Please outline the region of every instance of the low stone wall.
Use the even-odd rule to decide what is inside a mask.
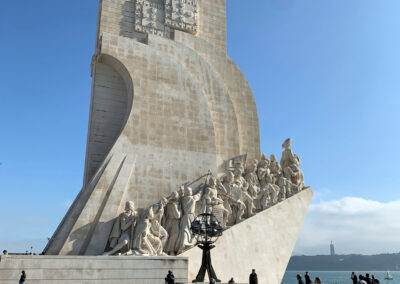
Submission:
[[[25,270],[27,275],[26,283],[33,284],[46,283],[69,284],[87,284],[94,283],[121,284],[125,283],[134,284],[165,284],[164,279],[169,269],[173,271],[178,283],[188,283],[188,259],[184,257],[129,257],[125,256],[117,257],[104,257],[100,256],[96,257],[78,256],[0,256],[0,284],[14,284],[18,282],[22,270]]]

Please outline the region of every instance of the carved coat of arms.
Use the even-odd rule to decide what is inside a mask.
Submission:
[[[135,0],[135,31],[148,34],[153,34],[169,38],[171,38],[171,29],[175,29],[194,34],[197,32],[198,0]]]

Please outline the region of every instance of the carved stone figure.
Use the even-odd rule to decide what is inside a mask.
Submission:
[[[254,215],[255,206],[254,201],[251,195],[242,187],[242,200],[246,207],[245,212],[245,217],[248,218]]]
[[[182,215],[180,207],[179,194],[178,192],[173,192],[166,207],[166,214],[165,229],[167,230],[169,237],[166,245],[164,248],[165,252],[170,255],[176,255],[179,249],[178,244],[179,235],[180,231],[180,219]]]
[[[153,233],[153,235],[156,235],[161,240],[163,248],[167,245],[168,237],[168,233],[166,229],[160,224],[162,224],[162,220],[164,216],[164,209],[165,205],[167,205],[168,201],[166,198],[162,198],[158,203],[152,206],[153,216],[151,220],[151,225],[152,229],[157,233]]]
[[[213,204],[212,204],[210,188],[209,187],[205,187],[207,188],[204,188],[202,197],[201,198],[201,206],[200,213],[202,214],[206,213],[211,214],[213,210]]]
[[[248,187],[248,192],[252,198],[256,198],[259,191],[259,181],[257,173],[257,164],[254,160],[253,162],[248,168],[247,173],[245,177],[245,179],[249,186]]]
[[[183,198],[181,199],[181,203],[183,215],[180,224],[180,234],[178,242],[179,252],[183,252],[188,248],[193,246],[192,234],[190,228],[191,228],[191,224],[194,220],[196,216],[195,215],[195,210],[196,202],[200,200],[201,196],[200,192],[194,196],[190,187],[185,187],[184,194]]]
[[[279,186],[278,186],[273,183],[274,179],[274,178],[271,174],[265,176],[265,180],[266,186],[261,189],[259,194],[258,194],[257,198],[259,201],[259,205],[261,210],[264,210],[277,203],[278,201],[278,196],[280,192],[280,190]]]
[[[210,173],[207,177],[205,184],[200,185],[196,190],[197,194],[193,195],[192,189],[188,186],[182,186],[179,191],[172,193],[168,199],[163,198],[157,203],[151,206],[142,214],[142,219],[135,210],[133,202],[127,202],[125,212],[120,215],[115,222],[109,240],[109,246],[113,249],[106,254],[110,255],[118,253],[149,255],[163,255],[164,251],[170,255],[176,255],[193,246],[194,242],[191,231],[191,224],[196,216],[196,202],[201,201],[200,213],[213,213],[224,229],[240,222],[245,218],[251,217],[257,212],[268,208],[301,191],[304,187],[304,173],[299,169],[300,159],[291,151],[291,139],[287,139],[282,145],[284,149],[280,163],[276,159],[275,155],[271,155],[269,161],[265,154],[261,155],[260,161],[254,160],[250,162],[245,174],[243,168],[245,162],[231,163],[235,167],[230,167],[224,177],[219,180]]]
[[[282,156],[280,162],[280,163],[282,170],[284,170],[288,167],[289,167],[293,165],[299,166],[301,162],[299,158],[296,154],[294,154],[291,148],[291,138],[287,138],[289,139],[286,139],[282,146],[284,149],[283,153],[282,151]]]
[[[292,180],[294,184],[298,186],[301,191],[304,187],[304,174],[300,169],[299,167],[295,166],[292,167],[294,175],[292,175]]]
[[[222,183],[219,187],[220,191],[219,193],[223,201],[224,211],[224,222],[221,226],[225,229],[230,220],[229,220],[233,213],[231,205],[234,201],[232,197],[232,188],[234,185],[234,175],[232,171],[228,171],[224,177]],[[243,207],[243,211],[244,213],[244,209]]]
[[[270,200],[270,194],[268,185],[264,187],[259,191],[257,198],[259,206],[257,209],[261,210],[265,210],[265,209],[269,208]]]
[[[156,204],[152,206],[153,216],[151,220],[152,228],[154,228],[154,230],[157,230],[158,237],[161,239],[163,247],[165,247],[168,239],[168,233],[166,229],[160,224],[162,224],[162,220],[164,216],[164,208],[168,201],[166,198],[162,198],[159,203]]]
[[[273,183],[276,183],[278,181],[279,177],[280,176],[282,171],[281,172],[281,167],[279,163],[277,161],[276,156],[272,154],[270,157],[270,163],[269,168],[272,175],[274,179]]]
[[[224,190],[221,182],[214,177],[212,177],[209,181],[208,185],[210,189],[210,193],[212,198],[213,204],[213,209],[212,213],[216,216],[216,218],[224,229],[226,228],[227,218],[225,218],[226,215],[229,211],[225,208],[223,199],[221,198],[221,194],[223,194],[223,190]]]
[[[245,216],[246,218],[250,217],[254,215],[253,212],[255,208],[252,196],[247,192],[248,188],[249,188],[249,184],[243,176],[243,169],[240,165],[234,169],[235,183],[236,186],[241,189],[241,199],[243,203],[244,203],[246,207],[245,212]]]
[[[230,204],[231,206],[232,214],[231,221],[232,219],[231,224],[236,224],[242,221],[246,206],[242,200],[242,195],[243,197],[244,193],[242,189],[239,185],[235,184],[232,184],[231,191],[231,197],[232,199]]]
[[[292,195],[292,185],[290,181],[283,176],[281,176],[280,178],[279,176],[278,185],[281,191],[283,196],[284,193],[285,197],[286,198],[291,197]]]
[[[135,232],[135,236],[133,245],[133,249],[135,253],[143,255],[164,255],[162,243],[158,229],[157,222],[151,222],[157,219],[154,219],[153,207],[151,205],[146,211],[143,219],[141,223],[136,226]]]
[[[257,171],[257,175],[260,182],[260,188],[265,187],[265,176],[270,174],[271,171],[270,171],[269,167],[270,163],[265,154],[264,153],[261,157],[261,159],[258,165]]]
[[[127,201],[125,207],[125,212],[121,213],[114,223],[109,239],[109,246],[113,249],[110,251],[105,253],[104,255],[113,255],[119,252],[123,253],[127,253],[133,240],[133,235],[134,231],[137,221],[137,214],[135,210],[134,203],[133,201]]]
[[[235,167],[234,172],[234,180],[236,185],[237,185],[246,191],[247,191],[248,185],[248,184],[244,177],[243,176],[244,171],[240,164],[239,166]]]
[[[291,166],[286,168],[285,173],[285,178],[286,178],[291,181],[292,187],[292,193],[294,194],[300,192],[304,187],[304,175],[302,171],[295,165],[293,165]]]
[[[207,184],[204,190],[203,189],[202,206],[201,213],[212,213],[216,218],[219,222],[221,225],[226,224],[226,220],[224,218],[225,212],[225,208],[223,204],[224,203],[222,199],[218,196],[217,184],[217,180],[214,176],[210,176],[208,179]]]
[[[258,163],[258,167],[262,167],[262,168],[270,166],[269,165],[269,161],[266,154],[262,154],[260,160],[259,165]]]

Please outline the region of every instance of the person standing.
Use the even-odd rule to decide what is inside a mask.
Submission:
[[[25,271],[22,271],[21,276],[19,282],[19,284],[24,284],[26,279],[26,276]]]
[[[302,276],[299,274],[298,273],[296,277],[298,281],[298,284],[304,284],[304,281],[302,280]]]
[[[372,277],[371,282],[372,280],[372,284],[378,284],[381,282],[377,279],[376,279],[374,275],[370,276]]]
[[[312,281],[311,280],[308,272],[305,272],[305,283],[308,284],[312,284]]]
[[[234,278],[233,277],[229,280],[228,284],[235,284]]]
[[[321,284],[322,283],[319,277],[316,277],[314,283],[317,284]]]
[[[166,284],[175,284],[175,278],[172,272],[172,271],[169,270],[167,275],[165,279]]]
[[[354,273],[356,272],[352,272],[351,275],[351,279],[353,283],[353,284],[357,284],[358,283],[358,279],[356,274]]]
[[[369,273],[366,273],[366,277],[363,279],[365,280],[367,284],[372,284],[372,283]]]
[[[254,268],[253,270],[252,268],[252,272],[249,277],[249,284],[258,284],[258,279],[257,275]]]
[[[359,278],[359,282],[358,280],[357,284],[367,284],[367,282],[363,279],[365,279],[360,273]]]

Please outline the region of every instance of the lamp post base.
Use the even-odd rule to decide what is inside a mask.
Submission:
[[[204,282],[205,274],[207,272],[209,279],[213,279],[217,282],[222,282],[217,277],[215,272],[212,266],[210,250],[216,247],[210,244],[206,243],[204,244],[198,245],[199,248],[203,250],[202,260],[202,264],[197,276],[195,280],[192,281],[192,283]]]

